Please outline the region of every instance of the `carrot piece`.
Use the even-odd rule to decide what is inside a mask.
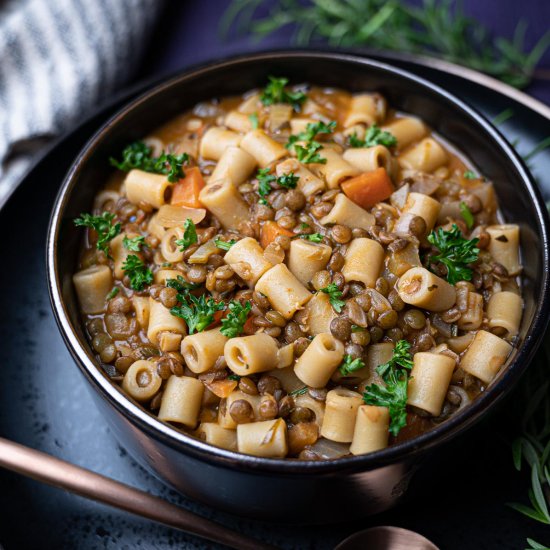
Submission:
[[[221,398],[225,398],[229,396],[233,390],[237,387],[238,383],[236,380],[223,379],[225,380],[217,380],[210,382],[205,382],[206,387],[213,393],[217,396]]]
[[[367,209],[372,207],[379,202],[388,199],[394,190],[393,184],[385,168],[381,167],[373,171],[360,174],[345,181],[341,185],[342,190],[348,198],[363,208]]]
[[[182,206],[193,208],[202,208],[203,206],[199,200],[200,191],[204,188],[205,184],[204,180],[198,167],[193,167],[185,170],[185,177],[178,182],[173,187],[171,201],[171,205]]]
[[[261,229],[260,236],[260,244],[264,249],[280,235],[292,237],[296,235],[294,233],[280,226],[274,221],[266,221]]]

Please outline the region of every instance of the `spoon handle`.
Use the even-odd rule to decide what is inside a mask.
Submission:
[[[2,438],[0,438],[0,466],[42,482],[132,513],[206,539],[234,548],[245,550],[277,550],[275,547],[256,541],[176,506],[164,500],[114,480],[41,452]]]

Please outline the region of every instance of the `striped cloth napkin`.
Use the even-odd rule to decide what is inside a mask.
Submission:
[[[131,77],[149,39],[162,4],[161,0],[14,0],[0,5],[0,206],[29,166],[33,157],[49,140],[65,131],[85,116]]]

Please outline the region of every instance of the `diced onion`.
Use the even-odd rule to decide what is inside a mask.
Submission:
[[[219,252],[219,250],[214,241],[215,240],[209,240],[198,248],[188,259],[188,263],[193,264],[205,264],[209,261],[210,256]]]
[[[193,208],[189,208],[181,206],[163,205],[158,211],[156,222],[163,227],[167,228],[182,227],[186,219],[191,219],[196,224],[200,223],[206,216],[206,210],[201,208],[197,209]]]
[[[311,450],[321,457],[325,459],[335,459],[349,454],[350,445],[343,443],[335,442],[321,437],[315,444],[311,446]]]

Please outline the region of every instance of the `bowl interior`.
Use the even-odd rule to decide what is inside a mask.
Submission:
[[[269,75],[286,76],[293,83],[303,82],[346,89],[352,92],[377,91],[384,95],[391,106],[420,117],[442,136],[466,155],[496,187],[501,209],[506,220],[520,225],[524,273],[523,277],[525,308],[519,336],[522,343],[511,368],[506,369],[492,385],[474,404],[433,430],[412,441],[363,457],[346,458],[339,461],[372,461],[389,460],[422,444],[428,447],[464,429],[492,402],[502,397],[525,367],[546,324],[546,314],[542,313],[547,301],[547,216],[542,199],[524,166],[507,142],[477,113],[440,89],[412,75],[376,62],[342,54],[299,52],[279,52],[251,56],[188,72],[154,88],[110,120],[94,137],[75,163],[62,188],[52,217],[48,248],[48,270],[54,308],[66,340],[86,373],[104,393],[122,403],[115,395],[120,391],[101,375],[81,325],[71,278],[77,262],[82,233],[74,228],[72,220],[82,212],[89,211],[95,194],[103,185],[111,171],[109,157],[118,154],[127,143],[142,137],[174,116],[209,98],[238,94],[264,85]],[[153,431],[159,430],[174,440],[199,449],[205,445],[157,421],[152,415],[128,405],[135,419],[137,414],[142,425]],[[245,462],[249,457],[209,447],[210,454],[236,457]],[[284,468],[286,462],[263,458],[263,463],[277,463]]]

